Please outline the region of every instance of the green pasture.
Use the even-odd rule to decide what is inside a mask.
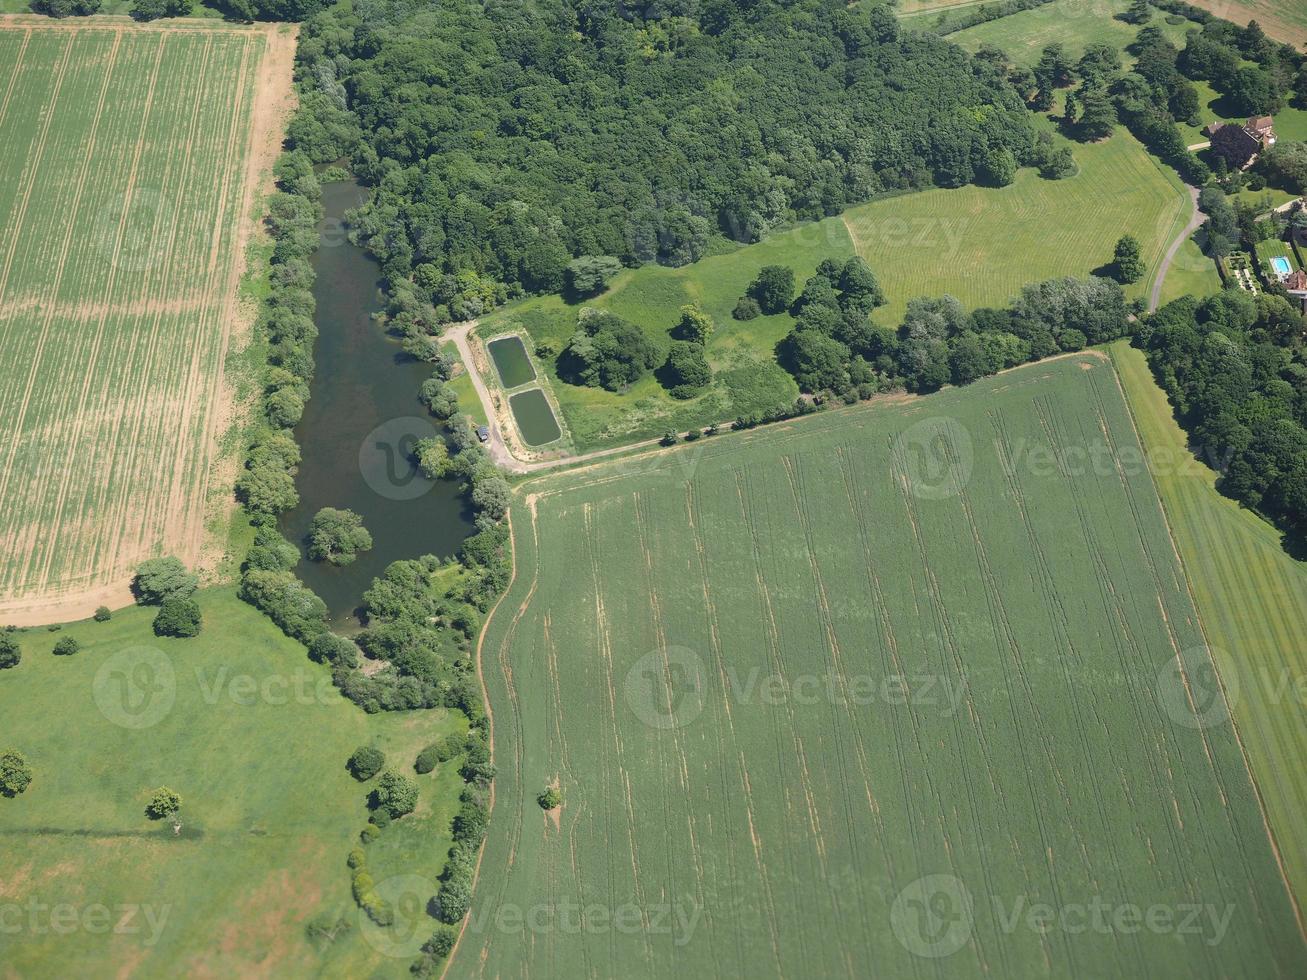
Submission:
[[[29,790],[0,804],[0,910],[16,907],[0,930],[0,976],[302,976],[318,974],[406,977],[410,962],[402,934],[380,934],[364,924],[352,900],[346,858],[367,818],[366,787],[347,774],[344,763],[359,744],[376,744],[396,768],[409,773],[419,749],[444,734],[467,729],[463,715],[443,710],[367,715],[337,694],[327,668],[310,662],[305,650],[226,589],[199,593],[205,629],[194,640],[155,638],[150,628],[154,609],[125,608],[108,623],[81,622],[56,631],[32,630],[19,633],[24,658],[17,668],[0,672],[0,749],[18,749],[36,773]],[[462,783],[454,763],[420,779],[419,811],[390,826],[367,850],[375,881],[399,879],[420,907],[435,891],[434,880],[443,867]],[[163,784],[183,796],[182,833],[147,819],[142,811],[150,793]],[[133,932],[96,931],[97,908],[140,908]],[[430,935],[435,923],[421,911],[399,917],[402,924]],[[76,926],[62,932],[49,917],[55,907],[76,909]],[[70,658],[51,654],[56,641],[68,635],[80,640],[81,651]],[[306,926],[318,919],[331,924],[335,939],[309,941]],[[147,907],[159,928],[147,925]]]
[[[1307,756],[1307,731],[1302,724],[1307,688],[1307,567],[1284,552],[1278,531],[1215,490],[1215,471],[1192,456],[1163,391],[1153,381],[1144,355],[1121,341],[1111,349],[1143,447],[1153,461],[1153,475],[1223,683],[1288,876],[1300,903],[1307,898],[1307,829],[1301,817],[1307,810],[1307,781],[1300,761]]]

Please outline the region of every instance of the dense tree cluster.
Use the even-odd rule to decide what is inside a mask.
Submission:
[[[274,515],[293,508],[299,499],[294,480],[301,454],[291,431],[302,415],[313,374],[313,346],[317,333],[314,322],[315,302],[312,291],[314,274],[309,261],[320,241],[317,226],[321,217],[320,186],[307,155],[289,152],[280,158],[275,168],[278,189],[269,200],[266,223],[274,239],[269,293],[260,315],[259,329],[270,345],[269,362],[263,381],[262,425],[256,427],[243,471],[236,484],[237,494],[251,514]]]
[[[618,391],[630,386],[662,362],[665,353],[643,329],[611,312],[587,307],[582,308],[574,335],[557,362],[559,376],[570,383]]]
[[[1264,294],[1256,297],[1239,289],[1230,289],[1202,301],[1187,297],[1168,304],[1144,320],[1136,342],[1145,350],[1158,382],[1167,392],[1202,461],[1219,470],[1218,488],[1269,519],[1299,540],[1307,529],[1307,362],[1302,339],[1307,325],[1295,306],[1281,296]]]
[[[370,550],[373,544],[371,535],[364,526],[360,515],[350,510],[325,507],[319,510],[312,520],[308,535],[307,552],[309,558],[316,561],[325,561],[338,566],[352,563],[359,552]]]
[[[884,301],[872,273],[855,258],[842,269],[834,263],[823,263],[792,307],[797,316],[795,327],[780,345],[779,356],[805,392],[827,392],[850,399],[901,386],[916,392],[930,392],[947,383],[965,384],[1008,367],[1120,337],[1127,333],[1129,312],[1120,286],[1110,280],[1063,278],[1027,285],[1010,308],[967,311],[952,297],[912,299],[898,331],[881,328],[868,321],[869,308]]]
[[[400,0],[379,0],[364,7],[342,1],[307,22],[298,48],[304,107],[289,131],[295,147],[320,162],[352,153],[354,170],[376,190],[354,221],[358,238],[380,257],[392,292],[412,299],[408,313],[440,320],[473,317],[511,290],[594,292],[621,263],[690,263],[726,238],[749,243],[783,222],[829,215],[880,192],[1005,178],[1016,165],[1035,163],[1038,143],[1020,100],[1001,74],[933,35],[901,31],[888,7],[826,0],[633,7],[548,0],[527,6],[448,0],[420,7]]]

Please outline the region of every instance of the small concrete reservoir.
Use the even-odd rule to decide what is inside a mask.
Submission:
[[[527,446],[533,447],[552,442],[560,437],[561,431],[552,409],[542,389],[537,387],[514,395],[510,399],[510,405],[518,430]]]
[[[511,390],[535,379],[536,375],[521,337],[514,335],[493,340],[487,347],[505,389]]]

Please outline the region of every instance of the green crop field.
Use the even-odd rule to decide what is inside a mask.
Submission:
[[[1307,676],[1307,567],[1284,552],[1276,530],[1214,489],[1215,472],[1192,459],[1163,391],[1154,383],[1143,354],[1121,342],[1112,351],[1145,449],[1155,461],[1154,476],[1222,678],[1232,694],[1233,710],[1291,883],[1300,903],[1307,899],[1307,829],[1301,815],[1307,811],[1307,781],[1300,761],[1307,756],[1307,730],[1302,723],[1307,694],[1301,680]]]
[[[496,804],[475,898],[450,976],[523,976],[530,970],[581,976],[810,975],[962,976],[1101,975],[1302,975],[1307,953],[1223,699],[1202,695],[1213,665],[1114,371],[1103,356],[1082,353],[921,399],[893,399],[534,480],[520,488],[512,514],[516,577],[485,629],[480,657],[494,713]],[[544,814],[534,796],[557,780],[562,810]]]
[[[251,146],[259,126],[255,77],[277,34],[260,29],[204,28],[197,21],[172,29],[96,20],[71,24],[0,22],[0,174],[0,356],[10,368],[0,380],[0,614],[111,587],[120,599],[129,570],[139,559],[166,546],[193,562],[204,553],[217,438],[231,413],[222,372],[233,325],[246,212],[252,211]]]
[[[1028,282],[1060,275],[1085,276],[1110,262],[1115,241],[1126,232],[1138,237],[1148,271],[1141,283],[1126,288],[1129,296],[1146,296],[1166,248],[1187,222],[1191,206],[1176,177],[1153,160],[1130,134],[1120,131],[1106,142],[1074,147],[1081,172],[1063,181],[1045,181],[1033,170],[1022,170],[1012,185],[999,189],[970,186],[953,190],[937,189],[880,200],[848,210],[842,217],[797,226],[751,245],[677,269],[651,265],[618,274],[608,291],[588,304],[609,309],[666,340],[682,304],[697,303],[715,319],[716,328],[707,350],[719,382],[710,393],[686,404],[674,401],[651,375],[621,394],[566,384],[553,375],[550,382],[579,451],[723,420],[792,402],[798,389],[774,364],[774,346],[794,325],[788,314],[765,316],[741,324],[730,312],[760,268],[768,264],[790,264],[801,284],[824,258],[847,259],[855,250],[865,258],[885,288],[890,303],[873,315],[878,324],[897,326],[910,298],[951,293],[969,306],[1004,305]],[[486,336],[517,329],[561,351],[574,331],[579,307],[554,296],[531,299],[486,318],[479,332]],[[1185,286],[1220,288],[1213,265],[1194,248],[1184,249],[1171,269],[1187,275]]]
[[[35,771],[28,791],[0,802],[0,976],[304,976],[326,971],[339,976],[405,975],[415,952],[403,933],[381,934],[363,923],[352,899],[346,857],[367,820],[366,786],[355,782],[343,764],[359,744],[378,745],[396,768],[410,773],[419,749],[445,734],[467,728],[463,715],[443,710],[366,715],[336,693],[328,668],[309,662],[304,649],[226,589],[199,593],[205,630],[194,640],[159,639],[149,629],[154,610],[129,607],[110,621],[21,633],[23,662],[0,675],[0,750],[21,750]],[[419,810],[391,826],[367,849],[369,867],[383,895],[398,883],[420,908],[432,894],[450,843],[450,825],[463,784],[455,762],[421,778]],[[145,801],[162,784],[182,795],[182,835],[144,818]],[[317,918],[342,924],[333,943],[310,942],[305,926]],[[405,906],[399,919],[417,929],[418,943],[430,935],[433,921]],[[70,635],[82,643],[76,656],[52,656],[54,642]],[[121,929],[104,928],[102,908]]]

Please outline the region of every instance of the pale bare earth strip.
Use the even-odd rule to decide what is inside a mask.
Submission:
[[[60,581],[51,582],[34,594],[0,596],[0,622],[26,626],[85,617],[98,605],[121,606],[132,601],[121,568],[162,549],[200,566],[221,556],[223,541],[206,540],[205,527],[211,519],[222,528],[235,505],[230,490],[240,460],[217,458],[219,440],[226,428],[243,417],[246,408],[237,405],[233,382],[222,373],[231,346],[247,342],[255,311],[239,308],[238,287],[245,268],[247,246],[260,231],[255,204],[272,189],[271,169],[281,146],[285,125],[294,106],[292,74],[297,29],[282,25],[263,25],[247,29],[228,26],[216,29],[193,24],[135,25],[125,19],[100,18],[78,23],[81,29],[166,33],[173,30],[194,34],[263,36],[264,51],[256,70],[248,138],[233,210],[220,220],[235,221],[226,255],[210,257],[220,271],[213,281],[219,287],[206,297],[220,314],[211,329],[220,331],[216,370],[193,395],[204,403],[195,407],[205,425],[204,447],[187,447],[204,453],[203,476],[183,500],[172,486],[141,489],[166,494],[163,525],[153,536],[141,535],[135,543],[138,555],[118,554],[102,567],[70,568]],[[168,312],[189,301],[172,296],[133,296],[111,305],[46,311],[48,316],[103,322],[106,316],[129,313],[144,303],[153,313]],[[72,25],[39,18],[0,16],[0,29],[70,30]],[[95,533],[115,534],[113,527],[96,528]],[[196,521],[195,516],[207,510],[208,521]],[[19,297],[18,304],[31,301],[29,297]]]

